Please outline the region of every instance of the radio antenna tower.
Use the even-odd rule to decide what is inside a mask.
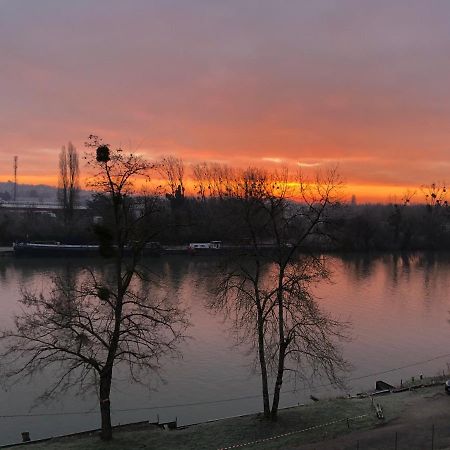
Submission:
[[[18,156],[14,156],[14,187],[13,196],[13,200],[16,201],[17,193],[17,176],[18,160]]]

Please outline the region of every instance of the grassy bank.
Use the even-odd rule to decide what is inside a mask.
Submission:
[[[377,423],[370,399],[365,399],[339,399],[319,402],[311,405],[286,409],[280,412],[279,420],[275,423],[268,423],[258,415],[254,415],[221,420],[213,422],[191,426],[184,429],[172,430],[163,430],[155,426],[151,426],[131,431],[126,429],[116,430],[113,442],[109,443],[102,443],[96,435],[90,436],[78,436],[54,439],[32,445],[32,450],[93,450],[152,449],[166,450],[181,449],[189,450],[208,449],[217,449],[318,426],[322,427],[311,430],[294,434],[265,443],[260,443],[257,448],[284,448],[287,443],[298,443],[311,442],[348,432],[352,430],[372,427]],[[365,416],[349,421],[349,430],[346,417]],[[321,425],[334,422],[326,426]]]
[[[243,448],[274,449],[283,449],[332,438],[358,430],[375,428],[402,415],[412,400],[443,392],[443,386],[439,386],[374,397],[374,403],[380,403],[383,407],[385,418],[384,422],[376,418],[371,398],[336,399],[321,401],[310,405],[291,408],[280,411],[279,420],[275,423],[268,423],[259,415],[250,415],[191,426],[184,429],[170,430],[163,430],[158,427],[149,425],[143,428],[130,430],[125,427],[115,431],[114,440],[109,443],[102,443],[96,435],[59,438],[31,445],[31,450],[132,450],[137,449],[180,450],[220,449],[243,443],[258,442]],[[268,438],[274,438],[267,441],[262,441]]]

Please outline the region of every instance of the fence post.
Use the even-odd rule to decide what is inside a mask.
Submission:
[[[399,449],[398,448],[398,435],[396,430],[395,435],[395,450]]]
[[[431,445],[431,450],[434,450],[434,434],[435,430],[434,423],[432,425],[432,430]]]

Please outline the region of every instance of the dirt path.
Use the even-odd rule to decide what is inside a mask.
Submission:
[[[405,450],[450,449],[450,396],[442,391],[423,396],[419,393],[412,393],[407,403],[407,407],[400,417],[373,430],[355,432],[345,436],[323,442],[294,447],[299,450],[348,450],[352,449],[367,450],[386,450],[390,449]],[[384,404],[381,398],[379,403]],[[432,438],[434,425],[434,438]],[[397,435],[397,447],[396,444],[396,433]]]

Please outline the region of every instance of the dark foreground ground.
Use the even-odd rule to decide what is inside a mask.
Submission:
[[[438,449],[450,449],[450,396],[445,394],[443,385],[401,393],[375,397],[374,402],[382,405],[386,420],[377,419],[371,398],[357,399],[340,399],[318,402],[311,405],[281,410],[279,422],[270,425],[257,415],[229,419],[198,425],[176,430],[164,430],[151,425],[136,429],[126,429],[116,430],[113,442],[103,444],[96,435],[59,438],[44,442],[26,445],[31,450],[132,450],[136,449],[187,450],[241,448],[246,449],[288,449],[305,450],[358,449],[362,450],[377,449],[409,449],[413,450]]]

